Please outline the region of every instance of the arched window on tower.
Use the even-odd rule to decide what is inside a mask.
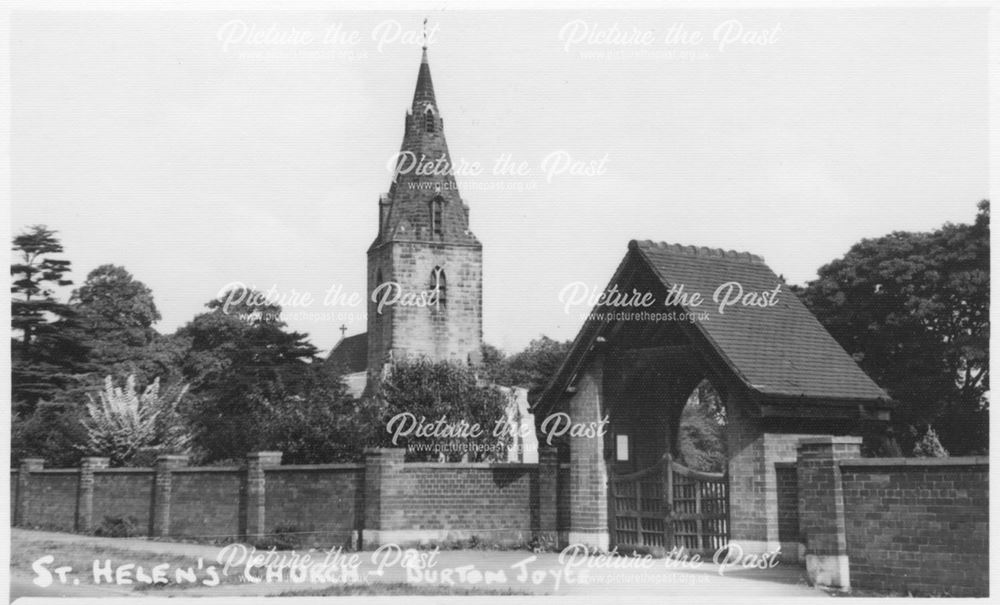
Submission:
[[[444,271],[440,266],[436,266],[431,272],[429,284],[429,290],[437,292],[437,303],[433,308],[438,310],[442,310],[446,307],[447,301],[447,279]]]
[[[433,234],[438,235],[443,234],[443,218],[444,200],[439,195],[432,200],[430,205],[431,219],[431,230]]]
[[[435,122],[435,117],[432,110],[429,108],[425,111],[424,120],[424,125],[426,133],[431,133],[435,132],[436,125]]]

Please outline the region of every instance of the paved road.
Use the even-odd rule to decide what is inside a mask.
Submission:
[[[718,565],[704,563],[696,568],[668,568],[664,559],[652,559],[647,568],[614,568],[623,558],[600,559],[591,557],[577,559],[577,565],[569,567],[554,553],[533,554],[525,551],[460,550],[440,552],[430,566],[408,572],[398,563],[385,562],[381,571],[371,552],[356,553],[360,558],[359,579],[368,582],[407,582],[419,574],[425,584],[445,583],[462,587],[485,586],[487,574],[494,580],[488,587],[530,594],[631,597],[654,596],[676,598],[720,597],[733,599],[787,597],[825,597],[825,593],[807,586],[802,567],[783,563],[771,569],[720,569]],[[296,590],[313,590],[328,585],[323,578],[307,578],[301,583],[290,582],[286,574],[278,581],[254,583],[232,582],[212,587],[201,586],[137,593],[127,587],[85,585],[40,588],[31,583],[30,575],[20,573],[11,578],[11,596],[59,596],[104,597],[133,595],[194,596],[259,596]],[[144,560],[155,554],[216,561],[220,553],[219,547],[133,539],[101,538],[71,534],[12,529],[12,538],[18,540],[53,541],[142,552]]]

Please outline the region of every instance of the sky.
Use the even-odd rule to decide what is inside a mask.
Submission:
[[[156,328],[167,334],[189,321],[229,284],[239,282],[291,298],[309,292],[312,305],[286,305],[288,323],[325,352],[342,336],[365,331],[364,305],[322,304],[327,291],[364,294],[366,251],[376,234],[378,196],[389,189],[388,163],[399,147],[420,61],[421,21],[427,16],[430,66],[462,197],[470,208],[471,227],[484,247],[484,340],[514,353],[539,335],[568,340],[580,329],[587,307],[566,310],[559,293],[575,281],[603,289],[634,238],[754,252],[791,283],[802,284],[860,239],[972,220],[989,187],[987,7],[612,11],[236,12],[15,12],[11,24],[11,228],[42,223],[58,231],[78,285],[99,264],[120,264],[151,288],[163,318]]]

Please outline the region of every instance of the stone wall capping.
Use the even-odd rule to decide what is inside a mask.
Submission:
[[[970,456],[968,457],[944,457],[940,458],[920,457],[874,458],[855,458],[840,461],[840,467],[891,467],[896,466],[919,467],[958,466],[968,466],[989,465],[989,456]]]

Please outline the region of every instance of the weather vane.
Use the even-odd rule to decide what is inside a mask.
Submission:
[[[423,21],[423,31],[422,29],[423,45],[422,47],[425,51],[427,48],[427,42],[428,38],[427,33],[427,27],[428,19],[426,16]]]

